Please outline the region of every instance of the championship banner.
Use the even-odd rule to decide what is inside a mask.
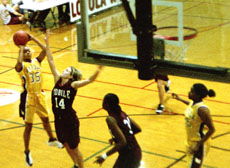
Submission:
[[[122,3],[121,2],[120,0],[87,0],[88,2],[88,14],[90,15],[107,9],[118,5]],[[71,22],[73,22],[79,19],[80,19],[80,0],[70,0],[70,10],[71,18]]]

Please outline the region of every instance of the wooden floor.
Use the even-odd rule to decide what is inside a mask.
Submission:
[[[166,110],[163,115],[156,115],[155,110],[159,102],[156,84],[153,80],[145,81],[137,79],[137,71],[110,67],[106,67],[95,82],[79,90],[74,105],[80,120],[80,134],[81,138],[80,149],[82,151],[86,168],[96,168],[100,166],[94,164],[95,157],[106,151],[110,146],[108,142],[110,135],[105,122],[106,113],[102,108],[102,100],[105,94],[110,92],[115,93],[119,96],[122,109],[141,125],[143,131],[136,136],[142,149],[143,159],[142,168],[164,168],[168,167],[179,168],[184,168],[186,164],[184,159],[180,160],[184,153],[185,130],[183,114],[186,106],[172,99],[169,93],[165,98]],[[30,30],[26,25],[16,25],[10,26],[0,25],[1,36],[0,43],[1,50],[0,55],[0,97],[2,104],[0,112],[0,168],[22,168],[26,167],[23,153],[24,149],[23,140],[24,122],[18,115],[18,99],[5,106],[4,103],[12,100],[19,95],[12,91],[21,92],[20,80],[14,68],[18,54],[18,48],[13,44],[12,37],[15,31],[25,29],[42,41],[44,37],[43,33],[37,29]],[[184,5],[184,19],[185,25],[194,27],[201,33],[193,39],[186,54],[186,62],[212,66],[229,67],[230,53],[230,24],[230,16],[229,12],[230,4],[229,0],[194,0],[180,0]],[[213,168],[230,168],[230,89],[229,84],[174,76],[170,76],[171,84],[171,91],[177,93],[186,99],[193,83],[202,82],[210,89],[215,89],[217,96],[213,98],[208,98],[204,101],[210,108],[216,131],[212,139],[212,147],[204,163],[204,167]],[[130,28],[124,12],[120,7],[115,9],[105,12],[91,18],[90,32],[91,36],[91,48],[103,51],[132,55],[136,55],[136,43],[130,39]],[[82,70],[84,79],[88,77],[96,70],[96,65],[81,63],[77,61],[76,25],[68,25],[52,27],[50,41],[57,68],[61,71],[68,66],[72,65]],[[46,145],[48,138],[37,115],[35,117],[30,146],[35,168],[69,168],[73,165],[71,160],[64,149],[57,149]],[[50,119],[54,133],[53,118],[51,109],[51,92],[54,82],[46,59],[42,64],[44,77],[44,86],[50,111]],[[111,168],[116,160],[116,154],[106,160],[101,168]],[[32,48],[34,57],[38,54],[39,48],[31,42],[27,45]],[[53,20],[47,20],[49,28]]]

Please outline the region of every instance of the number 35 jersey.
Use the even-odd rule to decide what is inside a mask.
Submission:
[[[42,79],[41,66],[39,61],[35,58],[30,61],[32,62],[23,62],[23,68],[19,73],[20,76],[22,80],[22,84],[29,94],[30,93],[40,93],[42,89]]]
[[[55,119],[59,119],[68,120],[76,119],[76,112],[73,110],[72,105],[75,98],[75,96],[77,92],[74,88],[71,87],[71,81],[67,82],[65,85],[61,85],[61,78],[59,79],[55,85],[52,91],[52,107],[55,118]]]

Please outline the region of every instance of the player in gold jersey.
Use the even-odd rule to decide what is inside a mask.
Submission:
[[[215,131],[214,125],[210,114],[209,108],[205,105],[204,106],[203,100],[206,96],[213,97],[215,96],[215,92],[212,89],[208,90],[205,85],[198,83],[193,85],[189,93],[189,97],[192,101],[190,102],[185,100],[181,98],[176,94],[174,93],[172,94],[173,98],[182,102],[188,105],[188,106],[185,112],[185,125],[187,136],[186,147],[186,151],[188,167],[191,168],[199,168],[202,166],[204,155],[207,154],[208,150],[210,146],[209,144],[209,140],[212,135]]]
[[[55,139],[52,133],[51,127],[49,122],[47,106],[45,96],[45,94],[42,89],[42,78],[41,63],[46,55],[46,46],[44,45],[34,37],[30,35],[30,41],[34,41],[42,50],[39,56],[33,59],[31,59],[32,54],[29,48],[25,46],[20,46],[19,54],[17,62],[15,66],[15,70],[19,73],[19,75],[22,80],[22,85],[24,90],[21,95],[20,105],[19,110],[20,108],[20,116],[24,118],[25,123],[24,138],[25,152],[24,150],[25,155],[25,159],[28,166],[32,166],[33,162],[30,152],[29,147],[30,138],[33,122],[34,113],[36,113],[41,119],[43,123],[44,128],[49,136],[48,146],[56,146],[62,149],[63,145]]]

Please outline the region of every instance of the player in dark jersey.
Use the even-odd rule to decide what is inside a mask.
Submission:
[[[155,76],[154,76],[156,83],[157,81],[157,86],[159,94],[159,102],[158,106],[156,110],[156,113],[159,114],[163,113],[164,109],[165,109],[164,104],[164,95],[166,91],[166,93],[169,92],[170,88],[170,86],[169,88],[171,82],[170,81],[168,77],[168,75],[160,74],[155,74]]]
[[[95,162],[95,163],[102,164],[108,156],[110,156],[116,152],[120,153],[113,167],[114,168],[137,168],[140,166],[141,156],[142,158],[141,149],[135,137],[135,134],[141,132],[141,129],[139,125],[133,120],[124,112],[122,110],[120,106],[119,105],[119,99],[116,94],[109,93],[104,97],[103,104],[103,108],[107,111],[109,115],[106,119],[106,121],[112,135],[112,139],[109,140],[110,144],[114,144],[113,148],[108,151],[100,156],[98,156]]]
[[[54,77],[55,85],[52,91],[52,107],[55,118],[55,127],[57,136],[59,141],[63,144],[74,163],[74,168],[84,168],[82,155],[78,148],[78,145],[80,141],[79,132],[79,120],[74,109],[72,107],[73,102],[78,88],[82,87],[94,81],[97,77],[103,66],[100,66],[92,76],[85,80],[81,80],[82,76],[81,71],[73,67],[67,67],[60,75],[56,67],[50,50],[49,43],[49,32],[47,31],[46,35],[46,39],[45,39],[47,47],[46,51],[47,55],[47,59],[52,73]]]

